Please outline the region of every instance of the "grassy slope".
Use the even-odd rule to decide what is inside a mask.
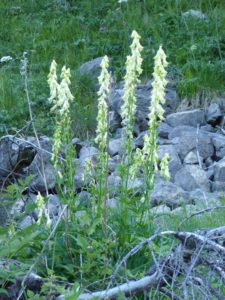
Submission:
[[[167,54],[170,63],[169,70],[179,81],[180,93],[184,96],[194,96],[222,90],[224,86],[225,76],[225,2],[220,0],[146,0],[142,1],[130,0],[126,3],[119,5],[116,0],[72,0],[68,1],[60,0],[19,0],[0,0],[0,56],[10,55],[15,59],[11,62],[0,66],[0,129],[4,131],[3,123],[9,128],[13,126],[18,128],[23,126],[28,118],[22,79],[20,73],[20,60],[24,51],[28,51],[29,65],[29,79],[31,98],[33,102],[33,109],[37,118],[38,129],[49,133],[51,129],[51,119],[48,114],[49,106],[47,99],[48,95],[48,87],[46,81],[50,63],[53,57],[61,67],[64,63],[72,69],[72,89],[78,103],[73,111],[76,122],[77,134],[93,130],[95,117],[95,94],[88,79],[80,79],[75,70],[85,61],[106,54],[113,57],[113,68],[118,80],[124,76],[124,64],[126,56],[129,52],[130,34],[134,28],[142,35],[142,43],[144,47],[144,77],[151,76],[154,55],[159,45],[162,44]],[[181,13],[189,9],[198,9],[208,14],[208,20],[183,19]]]

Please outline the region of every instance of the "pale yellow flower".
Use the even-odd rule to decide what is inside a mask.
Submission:
[[[97,123],[97,127],[96,131],[97,135],[95,139],[95,142],[100,145],[99,146],[102,151],[106,150],[107,146],[108,136],[108,109],[107,100],[109,96],[110,88],[110,75],[108,71],[109,61],[108,57],[104,55],[104,57],[101,64],[101,73],[98,79],[100,87],[98,93],[98,108]]]
[[[38,194],[36,198],[36,202],[38,211],[38,219],[37,224],[40,224],[43,216],[44,215],[45,205],[44,199],[42,195],[41,195],[39,191]]]
[[[142,73],[142,69],[141,67],[142,63],[141,52],[143,48],[140,43],[140,37],[136,31],[133,31],[131,36],[133,41],[130,47],[131,49],[131,55],[127,57],[126,66],[126,74],[124,78],[125,80],[124,90],[123,103],[121,110],[122,122],[124,126],[124,132],[126,137],[130,140],[133,138],[133,129],[135,117],[136,107],[136,98],[135,93],[136,87],[139,82],[139,77]]]
[[[169,180],[170,178],[169,169],[169,165],[168,167],[170,158],[167,152],[162,159],[160,165],[160,170],[161,168],[160,172],[161,176],[166,180]]]

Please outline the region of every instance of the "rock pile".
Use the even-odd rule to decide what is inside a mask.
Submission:
[[[194,109],[177,112],[180,100],[175,90],[175,85],[171,82],[167,87],[166,94],[165,119],[158,129],[158,155],[160,160],[166,152],[170,157],[169,168],[172,180],[165,182],[162,178],[157,177],[150,201],[152,210],[155,214],[170,213],[179,213],[179,206],[187,205],[189,211],[195,211],[203,207],[208,207],[220,203],[221,197],[225,196],[225,135],[221,123],[223,119],[222,106],[213,102],[206,110],[200,109]],[[50,160],[51,146],[51,139],[41,136],[40,141],[42,150],[38,148],[35,138],[20,139],[12,136],[7,136],[0,139],[0,181],[2,189],[10,182],[33,175],[25,193],[24,199],[18,199],[11,209],[11,213],[22,212],[26,203],[35,199],[37,192],[45,193],[47,189],[50,194],[48,203],[51,219],[58,216],[60,208],[59,200],[55,192],[55,173]],[[123,142],[120,110],[122,101],[123,89],[123,82],[113,86],[109,104],[110,108],[109,117],[111,138],[110,136],[108,151],[110,155],[109,164],[108,185],[110,189],[108,206],[114,208],[118,206],[117,197],[121,182],[117,167],[123,154]],[[76,150],[77,170],[74,181],[80,202],[87,206],[91,200],[90,194],[84,189],[87,184],[83,179],[85,160],[90,159],[95,164],[98,154],[98,149],[86,142],[82,142],[76,137],[72,142]],[[143,144],[143,138],[147,130],[149,105],[151,92],[151,81],[137,86],[137,105],[136,122],[134,131],[135,137],[135,147],[141,148]],[[143,181],[141,177],[129,182],[129,189],[141,196]],[[21,228],[35,221],[37,217],[34,213],[20,224]],[[5,222],[5,216],[0,215],[1,223]]]

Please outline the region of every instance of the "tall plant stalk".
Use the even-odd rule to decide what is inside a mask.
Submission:
[[[109,132],[108,123],[108,108],[107,101],[109,96],[110,88],[110,75],[108,71],[109,61],[108,57],[105,56],[102,61],[101,66],[101,73],[98,79],[100,87],[98,93],[98,106],[97,125],[95,142],[98,144],[100,153],[98,159],[98,171],[97,169],[98,177],[98,195],[97,216],[101,216],[102,206],[103,204],[104,226],[104,232],[107,237],[107,188],[108,166],[108,162],[109,156],[107,151],[108,145],[108,130]]]

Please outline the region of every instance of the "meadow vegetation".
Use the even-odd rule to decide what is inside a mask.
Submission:
[[[29,67],[29,86],[37,128],[44,133],[53,133],[53,116],[49,114],[48,87],[45,81],[50,63],[54,58],[60,66],[67,65],[71,67],[72,92],[76,99],[77,106],[72,107],[72,119],[76,136],[86,137],[95,131],[97,108],[97,103],[92,80],[78,74],[78,68],[82,63],[99,56],[107,55],[112,58],[112,68],[117,81],[121,80],[125,73],[124,63],[130,41],[130,34],[134,28],[142,37],[142,41],[144,48],[142,55],[144,60],[142,79],[149,79],[153,69],[153,58],[158,48],[162,44],[167,53],[169,63],[168,70],[169,74],[178,81],[178,89],[181,97],[188,97],[194,106],[197,98],[203,101],[206,97],[210,100],[212,95],[221,91],[224,86],[225,19],[225,2],[218,0],[157,0],[146,0],[142,1],[132,0],[120,4],[115,0],[70,1],[58,0],[41,1],[25,0],[2,0],[0,4],[0,57],[9,55],[14,59],[7,63],[0,63],[0,106],[1,132],[15,128],[23,127],[28,118],[22,78],[20,74],[20,61],[24,51],[28,51]],[[182,17],[182,13],[190,9],[197,9],[208,15],[206,19],[188,18]]]
[[[185,207],[182,216],[164,215],[163,222],[151,213],[149,201],[158,167],[164,179],[169,179],[168,166],[169,158],[166,154],[159,167],[157,155],[157,127],[163,119],[165,96],[166,77],[167,73],[178,81],[178,88],[182,97],[188,97],[193,104],[195,98],[221,92],[224,87],[224,62],[225,42],[223,38],[225,21],[224,17],[225,7],[220,0],[202,1],[165,1],[161,0],[131,1],[119,4],[115,1],[82,1],[8,1],[2,0],[0,4],[1,39],[0,56],[11,55],[14,60],[0,64],[0,97],[2,132],[11,132],[23,126],[29,119],[20,66],[22,54],[26,49],[29,63],[28,74],[30,95],[38,133],[45,133],[53,135],[52,162],[56,170],[57,190],[61,203],[61,215],[56,223],[52,224],[45,207],[45,199],[39,193],[36,203],[29,203],[23,216],[38,208],[38,222],[20,231],[12,219],[8,228],[0,228],[0,257],[8,261],[15,259],[22,262],[22,266],[14,266],[11,270],[0,269],[1,293],[7,295],[7,285],[17,277],[23,277],[35,270],[44,280],[41,292],[36,294],[25,290],[25,280],[22,280],[21,299],[54,299],[55,295],[64,294],[69,299],[75,299],[84,289],[95,290],[106,288],[119,261],[128,252],[141,240],[150,236],[160,229],[175,230],[192,230],[220,226],[225,220],[224,214],[220,211],[210,213],[210,218],[206,216],[196,217],[184,222],[186,214]],[[118,209],[107,209],[108,138],[107,101],[110,89],[109,57],[113,57],[112,66],[116,80],[125,80],[122,114],[124,145],[124,154],[119,170],[122,183]],[[84,137],[97,132],[94,142],[98,145],[99,153],[97,164],[86,163],[87,174],[92,174],[92,179],[86,189],[92,194],[91,205],[85,208],[78,200],[74,186],[74,175],[76,170],[75,153],[70,141],[74,135]],[[143,149],[134,151],[133,142],[133,130],[136,105],[135,89],[140,80],[151,78],[153,72],[153,88],[149,119],[149,129],[145,137]],[[129,260],[128,264],[117,273],[116,282],[123,282],[125,278],[142,277],[154,261],[150,253],[143,250]],[[99,92],[95,95],[95,88],[91,78],[83,78],[77,70],[80,65],[90,59],[104,55],[101,67],[102,71],[99,77]],[[143,197],[128,190],[128,181],[139,173],[141,167],[144,180]],[[209,17],[205,20],[191,20],[182,18],[182,12],[193,8],[202,10]],[[20,187],[15,184],[8,186],[5,192],[5,198],[18,199],[27,183],[20,181]],[[158,250],[167,255],[175,241],[169,238],[162,243],[159,239],[154,242],[154,252]],[[165,294],[148,294],[149,299],[169,299]],[[58,79],[57,63],[62,74]],[[131,54],[126,58],[130,46]]]

